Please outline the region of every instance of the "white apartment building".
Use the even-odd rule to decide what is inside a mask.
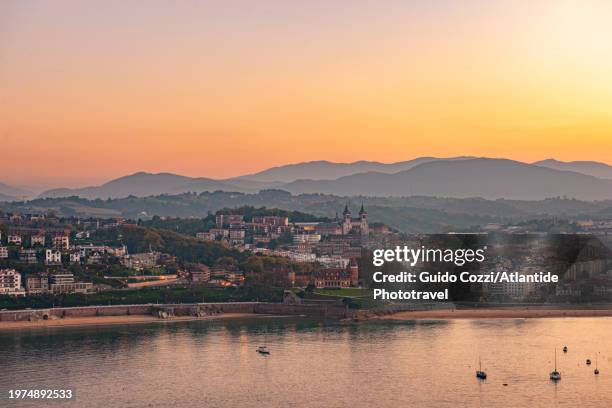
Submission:
[[[212,241],[216,239],[216,235],[214,233],[210,232],[200,232],[196,233],[196,238],[200,240],[207,241]]]
[[[100,255],[110,254],[119,257],[121,257],[127,254],[127,247],[124,245],[120,247],[112,247],[101,245],[94,245],[91,244],[87,245],[79,245],[75,247],[80,253],[81,258],[86,258],[96,253]]]
[[[61,251],[57,250],[50,249],[46,249],[45,263],[49,265],[54,264],[61,264]]]
[[[8,244],[21,245],[22,243],[22,237],[19,235],[14,234],[10,234],[7,238],[8,240]]]
[[[0,269],[0,294],[17,295],[23,295],[26,293],[21,286],[21,274],[14,269]]]
[[[59,235],[61,236],[57,236],[53,237],[53,248],[57,250],[68,250],[69,248],[69,237],[65,235]]]
[[[156,267],[161,254],[157,252],[152,252],[150,253],[140,253],[125,255],[121,258],[121,264],[128,268],[139,270],[148,269]]]
[[[293,235],[293,242],[294,244],[305,243],[309,243],[314,244],[320,242],[321,238],[321,234],[297,234]]]
[[[229,232],[230,242],[233,244],[240,244],[244,243],[245,233],[245,231],[241,229],[231,229]]]

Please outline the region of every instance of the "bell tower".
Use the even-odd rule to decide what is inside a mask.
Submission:
[[[360,223],[360,227],[361,239],[362,245],[363,245],[367,244],[369,232],[369,226],[367,218],[368,214],[364,207],[363,202],[362,204],[359,213]]]
[[[352,216],[347,203],[343,212],[343,213],[342,234],[345,235],[349,234],[352,228]]]

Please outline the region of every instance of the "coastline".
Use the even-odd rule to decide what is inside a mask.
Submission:
[[[379,321],[439,320],[470,319],[518,319],[541,318],[612,317],[612,309],[591,309],[515,307],[511,308],[498,308],[482,309],[474,308],[437,310],[403,311],[391,314],[379,314],[372,312],[365,312],[353,319],[354,322]],[[175,316],[165,319],[150,315],[130,315],[71,317],[31,321],[0,321],[0,333],[14,330],[71,327],[108,326],[113,325],[163,323],[170,323],[192,321],[202,321],[225,320],[245,318],[283,318],[287,315],[243,313],[225,313],[198,317],[194,316]]]
[[[227,313],[222,314],[198,317],[192,316],[177,316],[166,319],[162,319],[151,315],[132,315],[110,316],[82,317],[72,317],[47,320],[29,321],[6,321],[0,322],[0,332],[23,329],[53,328],[58,327],[78,327],[101,326],[129,324],[168,323],[191,321],[203,321],[224,320],[244,318],[250,318],[269,317],[273,315],[246,313]],[[285,317],[276,315],[273,317]]]
[[[526,319],[531,318],[548,318],[571,317],[612,317],[612,309],[570,309],[556,308],[552,309],[544,308],[522,307],[515,307],[513,308],[469,309],[426,310],[424,311],[403,311],[388,315],[372,316],[368,316],[363,320],[392,320],[396,321],[407,320],[414,320],[439,319],[443,320],[454,319],[495,319],[506,318],[511,319],[522,318]]]

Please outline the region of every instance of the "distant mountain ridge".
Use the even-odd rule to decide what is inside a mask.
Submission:
[[[453,161],[437,161],[422,163],[408,170],[392,174],[372,172],[351,175],[334,180],[300,180],[284,185],[283,189],[295,194],[306,193],[316,193],[346,195],[387,196],[409,196],[418,195],[444,197],[479,197],[489,199],[505,198],[510,199],[535,200],[558,196],[564,196],[589,200],[612,198],[612,180],[599,179],[591,176],[569,171],[561,171],[505,159],[478,158]]]
[[[7,201],[20,200],[33,197],[33,192],[17,187],[13,186],[0,182],[0,201]]]
[[[249,192],[256,192],[263,189],[280,188],[285,184],[312,174],[322,179],[334,179],[344,175],[349,175],[359,173],[373,169],[388,173],[392,173],[413,167],[421,163],[439,160],[460,160],[464,157],[444,159],[429,157],[421,157],[413,160],[388,164],[376,162],[361,161],[352,163],[334,163],[326,161],[317,161],[286,165],[265,170],[255,174],[222,180],[189,177],[168,173],[160,173],[156,174],[140,172],[110,181],[100,186],[95,186],[73,189],[63,188],[46,190],[38,196],[42,198],[48,197],[52,198],[74,196],[91,199],[123,198],[132,195],[140,197],[163,194],[176,194],[185,192],[222,191]]]
[[[0,202],[8,202],[17,201],[20,200],[16,197],[1,193],[0,194]]]
[[[292,164],[275,167],[256,173],[239,177],[235,179],[245,179],[266,182],[283,182],[288,183],[300,179],[323,180],[333,180],[342,177],[360,173],[373,172],[377,172],[391,174],[410,169],[420,164],[433,161],[450,160],[448,161],[468,159],[473,157],[464,156],[448,158],[422,157],[411,160],[393,163],[384,163],[373,161],[358,161],[350,163],[338,163],[327,161],[315,161]]]
[[[252,193],[267,189],[282,189],[295,194],[310,193],[375,196],[412,196],[416,195],[446,197],[480,197],[490,199],[502,198],[531,200],[559,196],[589,200],[595,200],[612,198],[612,166],[595,162],[561,162],[550,159],[531,164],[505,159],[465,157],[448,158],[422,157],[411,160],[394,163],[363,161],[351,163],[336,163],[325,161],[316,161],[276,167],[252,174],[223,180],[200,177],[190,177],[169,173],[153,173],[140,172],[112,180],[102,185],[71,189],[54,189],[43,192],[39,197],[48,197],[52,198],[74,196],[90,199],[124,198],[130,196],[142,197],[190,192],[218,191]],[[9,201],[25,197],[15,195],[16,189],[0,183],[0,200]],[[603,177],[608,175],[610,169],[610,179]]]
[[[77,196],[90,199],[101,198],[123,198],[131,195],[141,197],[164,194],[177,194],[186,192],[219,191],[256,191],[257,187],[249,189],[242,186],[234,185],[224,181],[205,178],[194,178],[168,173],[150,173],[140,172],[113,180],[100,186],[96,186],[74,189],[54,189],[43,192],[40,196],[53,198],[71,196]]]
[[[604,163],[591,161],[577,161],[565,162],[552,159],[548,159],[532,163],[535,165],[549,168],[557,170],[578,172],[584,174],[593,176],[599,178],[612,179],[612,166]]]

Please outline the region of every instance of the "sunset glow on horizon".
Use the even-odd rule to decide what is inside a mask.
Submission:
[[[514,1],[314,1],[310,2],[246,1],[11,1],[0,2],[0,143],[2,155],[0,183],[75,186],[97,183],[138,171],[169,172],[201,177],[224,178],[256,172],[272,166],[313,160],[394,162],[422,156],[448,157],[461,155],[499,157],[531,162],[548,158],[612,162],[612,3],[604,0]]]

